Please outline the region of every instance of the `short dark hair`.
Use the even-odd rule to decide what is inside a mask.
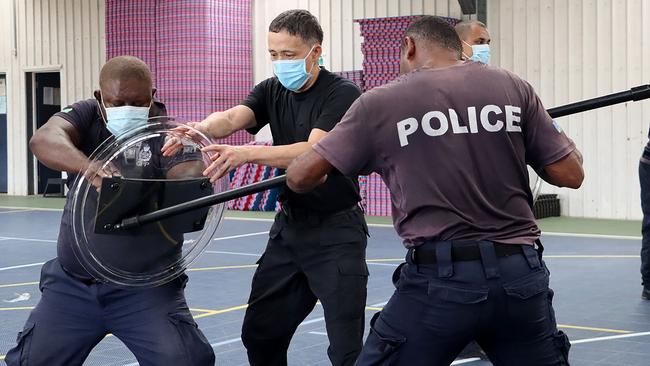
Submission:
[[[271,23],[269,27],[270,32],[278,33],[282,31],[286,31],[293,36],[298,36],[304,40],[307,44],[323,43],[323,31],[316,17],[306,10],[296,9],[294,10],[288,10],[278,15]]]
[[[474,25],[487,29],[487,27],[484,23],[477,20],[470,20],[466,21],[463,21],[459,23],[455,26],[455,30],[459,36],[459,37],[464,38],[465,35]]]
[[[439,46],[457,52],[459,56],[463,50],[459,36],[449,23],[440,17],[427,15],[419,18],[410,24],[405,33],[405,36],[411,37],[415,40],[430,42]]]

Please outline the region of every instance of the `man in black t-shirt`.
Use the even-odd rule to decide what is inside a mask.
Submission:
[[[252,289],[242,331],[242,337],[251,365],[287,365],[287,348],[297,327],[312,310],[318,299],[322,303],[330,345],[328,355],[333,365],[353,365],[362,346],[367,278],[368,274],[365,259],[367,232],[363,214],[358,205],[360,199],[357,178],[331,174],[326,183],[307,195],[298,195],[285,188],[281,190],[282,211],[278,214],[271,229],[268,244],[253,278]],[[243,129],[255,134],[264,126],[270,124],[275,147],[213,145],[206,150],[216,152],[206,173],[216,179],[246,161],[285,169],[291,161],[326,135],[339,121],[360,93],[355,84],[318,66],[323,34],[316,18],[305,10],[291,10],[281,14],[271,23],[268,35],[268,45],[276,77],[267,79],[256,86],[242,104],[223,112],[215,113],[194,126],[215,138],[221,138]],[[180,146],[171,142],[163,151],[170,153]]]
[[[8,366],[28,365],[43,366],[67,366],[82,365],[91,350],[109,333],[121,340],[134,354],[140,365],[158,366],[163,365],[214,365],[215,359],[212,348],[196,325],[185,301],[184,290],[187,279],[185,275],[163,285],[152,288],[121,288],[98,280],[85,270],[73,251],[74,242],[72,204],[74,192],[70,190],[62,216],[57,246],[57,257],[43,265],[40,282],[41,298],[18,337],[18,344],[5,356]],[[145,178],[187,178],[199,175],[204,166],[199,154],[189,154],[181,159],[177,156],[163,157],[159,152],[163,141],[151,139],[135,144],[114,160],[111,171],[97,171],[88,158],[94,150],[112,134],[118,136],[131,129],[148,123],[148,117],[165,115],[165,105],[153,101],[154,90],[149,69],[145,63],[134,57],[120,56],[107,61],[100,74],[100,90],[95,92],[95,98],[77,102],[57,113],[35,133],[30,142],[30,148],[38,160],[50,168],[68,172],[71,183],[79,173],[96,171],[102,177],[118,172],[124,177],[133,176]],[[138,241],[138,248],[146,247],[146,258],[154,254],[172,256],[181,249],[177,242],[148,241],[144,244],[141,236],[126,239],[121,236],[108,242],[110,251],[107,255],[121,256],[134,265],[141,265],[138,253],[120,251],[134,240]],[[97,237],[90,233],[87,239],[97,245]],[[91,183],[97,187],[101,185],[100,177]],[[96,202],[90,199],[86,202],[92,205]]]

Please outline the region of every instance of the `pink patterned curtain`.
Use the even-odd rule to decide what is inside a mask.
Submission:
[[[137,0],[106,0],[106,48],[107,58],[123,55],[131,55],[139,57],[148,63],[154,75],[155,83],[158,90],[157,97],[167,105],[169,114],[183,120],[200,121],[212,112],[228,109],[240,103],[248,93],[253,85],[252,60],[252,17],[251,0]],[[251,141],[253,137],[245,132],[239,132],[221,142],[239,145]]]
[[[409,25],[420,16],[405,16],[401,17],[377,18],[356,20],[360,25],[361,37],[363,37],[362,50],[364,56],[363,67],[363,92],[385,84],[396,78],[399,74],[399,51],[401,38]],[[372,175],[359,178],[363,207],[368,215],[381,216],[391,216],[391,202],[390,193],[378,174],[370,174]],[[453,26],[461,20],[450,18],[444,18]]]

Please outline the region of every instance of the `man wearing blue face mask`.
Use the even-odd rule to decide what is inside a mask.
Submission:
[[[282,211],[278,214],[271,229],[268,244],[253,278],[252,288],[242,330],[242,337],[251,366],[287,365],[287,349],[297,326],[307,317],[319,299],[323,307],[329,342],[328,355],[333,365],[353,365],[361,349],[364,324],[367,276],[365,257],[367,230],[362,212],[358,205],[360,199],[357,177],[347,177],[333,173],[318,190],[306,195],[298,195],[285,188],[281,190]],[[274,147],[213,145],[205,149],[216,153],[206,173],[216,179],[242,163],[251,162],[285,169],[291,161],[326,135],[339,121],[360,93],[355,84],[320,67],[318,61],[322,51],[323,32],[316,18],[306,10],[289,10],[276,17],[269,26],[268,47],[275,76],[260,82],[240,105],[223,112],[214,113],[194,127],[215,138],[221,138],[243,129],[253,134],[269,123],[273,135]],[[181,147],[179,141],[170,141],[163,151],[168,154]]]
[[[464,60],[471,60],[476,62],[480,62],[484,64],[489,64],[490,58],[490,35],[485,24],[479,21],[474,20],[472,21],[465,21],[460,23],[455,26],[455,29],[461,41],[463,50],[462,55]]]
[[[140,365],[156,366],[165,365],[214,365],[215,357],[212,348],[196,325],[185,301],[184,289],[187,279],[185,275],[163,285],[152,288],[120,288],[97,280],[88,273],[77,259],[73,251],[74,235],[72,228],[72,194],[69,194],[62,216],[57,246],[57,258],[43,264],[40,281],[41,299],[18,336],[17,345],[5,355],[8,366],[28,365],[39,366],[80,366],[94,347],[109,333],[121,340],[134,354]],[[165,106],[153,100],[154,91],[149,69],[144,62],[134,57],[120,56],[107,61],[100,73],[100,90],[95,91],[95,98],[75,103],[56,114],[36,132],[30,142],[30,148],[39,161],[53,169],[68,172],[71,183],[75,176],[89,170],[96,171],[87,157],[112,134],[117,136],[148,123],[148,117],[165,115]],[[203,164],[199,156],[189,156],[184,160],[165,158],[151,151],[162,148],[162,141],[151,141],[158,146],[148,146],[149,140],[138,147],[141,152],[115,160],[119,165],[100,171],[100,176],[108,176],[132,169],[139,169],[143,176],[157,174],[169,178],[185,178],[187,174],[200,175]],[[126,256],[137,257],[137,253],[118,253]],[[100,188],[100,177],[92,184]],[[169,252],[161,242],[160,248]]]

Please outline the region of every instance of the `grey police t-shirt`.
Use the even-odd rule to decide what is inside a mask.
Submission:
[[[575,146],[548,114],[531,86],[526,82],[510,72],[470,61],[442,69],[422,68],[401,76],[392,82],[363,94],[351,107],[338,125],[313,148],[345,175],[379,173],[391,192],[392,215],[395,228],[407,247],[419,244],[426,240],[488,240],[500,243],[533,244],[540,234],[532,212],[532,203],[527,164],[537,170],[558,161],[573,151]]]

